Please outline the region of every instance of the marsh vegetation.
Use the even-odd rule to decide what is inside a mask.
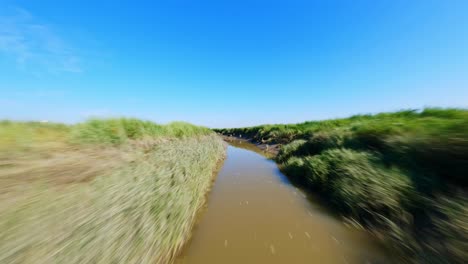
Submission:
[[[179,122],[161,125],[146,121],[122,118],[101,120],[95,119],[74,125],[33,122],[0,121],[0,263],[7,263],[148,263],[171,262],[189,238],[197,213],[204,203],[216,171],[224,157],[225,146],[221,138],[210,129]],[[468,257],[468,201],[466,172],[468,168],[468,110],[427,108],[421,111],[403,111],[370,115],[359,115],[348,118],[283,125],[268,125],[244,128],[214,130],[225,135],[246,138],[263,145],[275,145],[278,152],[274,159],[292,182],[315,194],[348,223],[371,232],[405,262],[426,263],[463,263]],[[253,188],[249,201],[266,198],[255,196],[260,188]],[[274,208],[271,218],[289,216]],[[307,209],[296,213],[307,217]],[[254,179],[246,173],[246,183]],[[226,185],[224,194],[234,189]],[[291,235],[291,231],[284,231],[280,235]],[[251,210],[251,216],[262,210]],[[243,161],[246,166],[254,158]],[[220,208],[230,208],[221,202]]]
[[[110,119],[106,120],[92,120],[72,126],[46,123],[2,121],[0,128],[0,263],[151,263],[170,262],[189,237],[198,209],[205,203],[205,196],[210,187],[216,169],[223,157],[225,148],[221,139],[208,129],[184,123],[161,125],[134,119]]]
[[[463,109],[447,109],[430,108],[420,111],[412,110],[372,115],[358,115],[347,118],[286,125],[268,125],[244,128],[215,130],[221,134],[246,137],[257,143],[281,144],[280,150],[275,159],[281,168],[293,181],[310,190],[321,195],[326,204],[351,222],[372,232],[400,255],[402,260],[420,263],[464,263],[468,258],[466,250],[468,243],[468,197],[466,193],[468,164],[468,111]]]

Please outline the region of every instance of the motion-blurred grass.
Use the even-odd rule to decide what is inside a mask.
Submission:
[[[132,119],[111,119],[107,120],[91,120],[81,124],[70,126],[49,123],[0,121],[0,263],[150,263],[171,262],[174,256],[188,238],[198,210],[203,204],[218,164],[224,154],[223,142],[208,129],[180,122],[163,125]]]
[[[468,110],[428,108],[421,111],[411,110],[373,115],[359,115],[348,118],[287,125],[271,125],[234,129],[220,129],[215,131],[225,134],[250,138],[257,142],[283,144],[276,159],[283,171],[296,182],[323,195],[331,206],[348,219],[370,230],[383,240],[402,256],[402,260],[418,263],[466,263],[468,257],[468,197],[466,188],[468,184]]]

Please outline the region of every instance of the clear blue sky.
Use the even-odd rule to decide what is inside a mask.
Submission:
[[[60,121],[70,123],[81,121],[91,116],[131,116],[163,123],[177,119],[212,127],[232,127],[268,123],[286,123],[346,116],[359,113],[370,113],[428,106],[468,107],[468,1],[351,0],[347,1],[243,1],[87,1],[18,1],[0,0],[0,119]]]

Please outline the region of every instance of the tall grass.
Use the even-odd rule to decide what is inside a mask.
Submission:
[[[429,108],[421,111],[410,110],[372,115],[359,115],[348,118],[287,125],[270,125],[247,128],[216,130],[220,133],[248,137],[258,142],[278,143],[282,145],[276,159],[282,170],[296,182],[322,195],[331,207],[344,216],[360,224],[374,233],[400,253],[402,260],[420,263],[464,263],[468,258],[466,251],[468,247],[468,216],[467,174],[468,168],[468,110]]]
[[[31,122],[14,122],[5,120],[0,122],[0,157],[7,155],[14,155],[15,153],[28,151],[33,148],[52,148],[62,146],[66,143],[70,131],[70,127],[62,124]]]
[[[217,166],[224,153],[223,142],[209,130],[184,123],[174,123],[164,126],[134,119],[112,119],[108,120],[93,120],[72,126],[31,123],[1,122],[0,134],[16,137],[13,141],[9,139],[1,143],[11,147],[28,146],[28,150],[16,157],[2,156],[0,171],[0,263],[169,263],[189,237],[198,210],[204,203],[206,193],[209,189]],[[46,154],[49,148],[38,148],[43,142],[53,142],[57,132],[63,145]],[[30,156],[31,151],[42,154]],[[45,133],[39,136],[37,129]],[[16,141],[24,138],[26,143]]]
[[[160,125],[147,121],[143,121],[136,119],[120,118],[118,119],[108,119],[106,120],[92,119],[84,123],[74,126],[72,132],[72,138],[75,142],[84,143],[120,144],[130,140],[145,138],[151,138],[172,137],[183,138],[210,134],[211,132],[208,128],[196,126],[183,122],[175,122],[165,125]]]

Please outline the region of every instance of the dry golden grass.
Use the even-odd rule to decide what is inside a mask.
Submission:
[[[48,140],[29,140],[28,144],[21,143],[22,149],[14,139],[8,143],[15,147],[13,155],[3,152],[0,161],[0,263],[169,263],[188,238],[198,210],[205,203],[205,194],[209,190],[218,161],[223,157],[224,149],[222,140],[213,134],[181,138],[167,137],[155,138],[145,137],[118,145],[76,145],[69,143],[64,137],[55,139],[55,144],[47,144]]]

